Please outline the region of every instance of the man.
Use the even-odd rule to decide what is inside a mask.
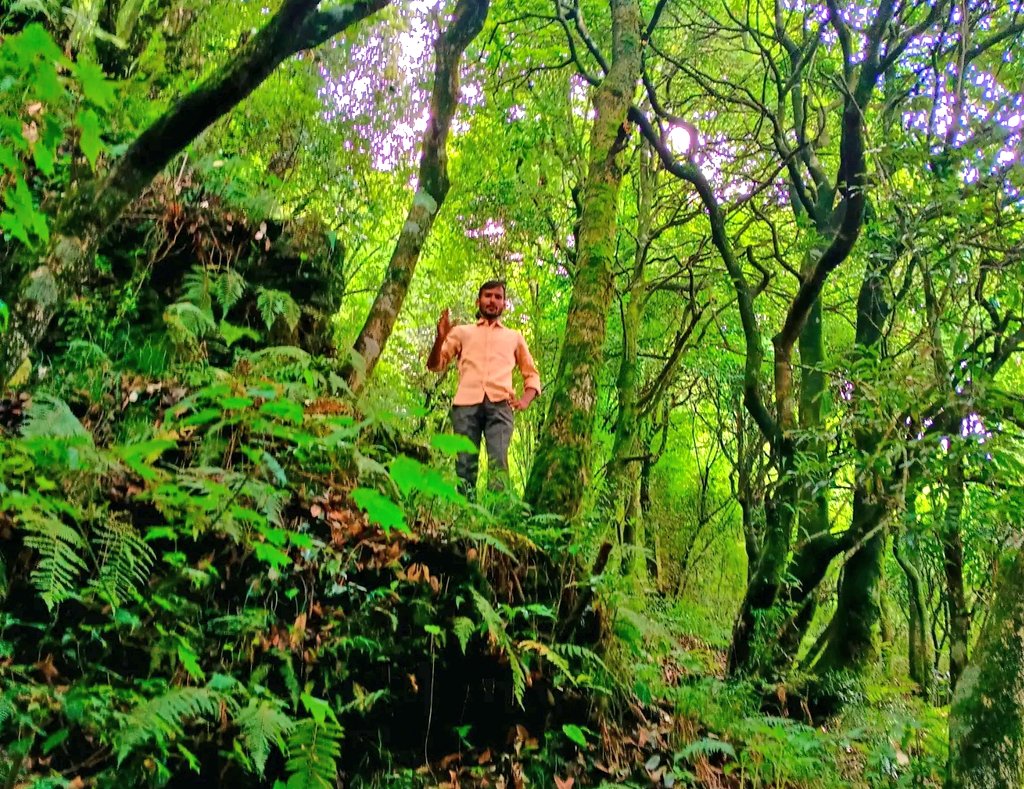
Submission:
[[[499,320],[506,306],[506,290],[503,282],[491,279],[479,288],[477,302],[477,323],[453,326],[447,309],[443,310],[437,325],[437,334],[427,362],[428,371],[442,372],[453,358],[458,358],[459,385],[453,401],[452,418],[454,431],[469,438],[477,449],[476,453],[459,453],[456,465],[462,491],[471,497],[475,491],[478,471],[478,458],[481,436],[485,438],[490,471],[489,487],[502,488],[508,468],[507,454],[513,427],[513,411],[524,411],[541,391],[539,374],[523,337],[519,332],[504,327]],[[512,370],[518,366],[524,381],[523,397],[516,396],[512,381]]]

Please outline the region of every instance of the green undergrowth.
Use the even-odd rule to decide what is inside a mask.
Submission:
[[[576,748],[561,730],[584,731],[587,699],[614,695],[617,683],[597,652],[550,638],[557,601],[525,594],[546,584],[565,533],[546,518],[532,518],[511,496],[472,506],[455,490],[448,457],[465,446],[461,438],[437,433],[416,444],[404,439],[401,416],[356,413],[331,367],[292,347],[240,354],[231,370],[192,366],[176,378],[148,379],[99,367],[100,381],[62,377],[63,389],[7,400],[0,464],[0,764],[6,785],[191,785],[192,781],[236,780],[248,785],[327,786],[434,761],[466,749],[505,749],[510,729],[535,751],[546,729],[567,753]]]
[[[229,369],[194,363],[128,372],[86,344],[77,344],[60,364],[57,386],[6,399],[0,414],[0,770],[9,786],[181,786],[213,781],[287,787],[481,785],[550,785],[554,777],[578,785],[780,787],[936,786],[944,761],[945,719],[882,679],[849,696],[841,718],[811,722],[796,693],[723,679],[729,622],[720,609],[646,592],[616,569],[591,579],[584,556],[602,536],[598,522],[583,539],[555,518],[531,514],[514,494],[490,494],[474,505],[457,492],[451,456],[467,447],[461,437],[427,431],[412,441],[409,415],[356,409],[332,363],[291,347],[237,352]],[[570,644],[557,641],[558,623],[582,588],[595,589]],[[786,717],[764,714],[772,693]]]

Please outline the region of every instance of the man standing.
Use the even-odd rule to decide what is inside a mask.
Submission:
[[[482,435],[486,442],[490,472],[489,487],[501,488],[508,469],[507,453],[513,427],[513,412],[525,410],[541,391],[539,372],[520,332],[504,327],[499,320],[505,308],[506,294],[504,282],[492,280],[483,284],[478,291],[476,324],[452,326],[448,309],[443,310],[437,325],[437,334],[427,362],[428,371],[442,372],[453,358],[458,358],[459,385],[453,401],[452,418],[454,431],[469,438],[477,448],[477,453],[459,453],[456,468],[462,491],[471,497],[475,491],[478,469],[478,455]],[[518,366],[525,382],[522,398],[516,396],[512,381],[512,370]]]

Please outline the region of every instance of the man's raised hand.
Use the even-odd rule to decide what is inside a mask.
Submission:
[[[449,309],[445,308],[442,312],[437,324],[437,333],[439,338],[443,339],[447,337],[453,326],[450,317]]]

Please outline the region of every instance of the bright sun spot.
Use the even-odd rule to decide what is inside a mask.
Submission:
[[[674,126],[668,133],[666,137],[667,144],[674,154],[679,155],[688,153],[692,144],[690,132],[681,126]]]

